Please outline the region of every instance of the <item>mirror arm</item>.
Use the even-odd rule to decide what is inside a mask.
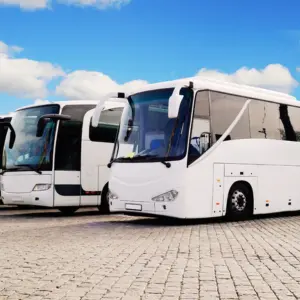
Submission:
[[[43,133],[44,129],[44,126],[42,122],[46,119],[49,119],[53,121],[53,122],[62,121],[66,121],[71,120],[71,116],[67,115],[57,114],[45,114],[40,117],[37,124],[37,128],[36,137],[41,137]]]
[[[11,149],[13,148],[16,136],[15,130],[14,129],[10,122],[4,122],[0,125],[4,126],[4,128],[7,128],[11,130],[9,145],[10,150]]]
[[[178,116],[178,114],[181,102],[184,96],[182,95],[180,95],[180,90],[185,87],[187,87],[190,89],[194,89],[194,83],[191,81],[187,81],[185,85],[184,82],[179,83],[181,84],[176,85],[171,96],[170,95],[168,106],[168,118],[170,119],[179,117]]]
[[[100,98],[99,102],[97,104],[92,117],[92,127],[97,127],[99,122],[101,113],[105,105],[105,101],[106,103],[109,99],[109,102],[128,102],[127,97],[125,93],[115,92],[111,92],[113,93],[109,93]]]

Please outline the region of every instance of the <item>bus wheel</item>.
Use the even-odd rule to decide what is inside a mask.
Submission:
[[[239,182],[233,185],[230,190],[228,195],[226,216],[230,219],[240,220],[245,219],[251,216],[253,212],[253,198],[251,186],[247,183]]]
[[[78,209],[78,207],[62,207],[58,209],[60,210],[62,214],[67,215],[73,215]]]
[[[109,214],[110,212],[109,206],[109,202],[108,195],[109,197],[108,188],[108,184],[106,184],[102,191],[101,198],[101,203],[99,207],[98,205],[98,209],[101,214]]]

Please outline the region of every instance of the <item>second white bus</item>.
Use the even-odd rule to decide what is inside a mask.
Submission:
[[[123,114],[115,149],[110,163],[111,173],[109,184],[109,202],[111,211],[129,214],[156,215],[180,218],[205,218],[218,217],[227,215],[234,219],[242,218],[254,214],[263,214],[296,210],[300,210],[299,180],[300,176],[300,103],[292,96],[263,89],[199,78],[193,78],[147,85],[125,96],[123,100],[127,102]],[[99,114],[106,99],[98,103],[93,119],[93,125],[97,125]],[[108,98],[121,96],[110,94]]]
[[[91,127],[91,118],[97,101],[63,101],[61,102],[30,106],[18,109],[11,120],[11,134],[7,134],[3,153],[1,190],[3,203],[11,205],[26,205],[58,208],[61,212],[69,214],[74,212],[80,207],[97,206],[101,212],[109,212],[107,197],[109,171],[107,167],[113,148],[123,107],[123,103],[115,103],[107,104],[103,111],[97,127]]]

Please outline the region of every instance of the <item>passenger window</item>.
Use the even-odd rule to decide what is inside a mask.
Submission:
[[[274,139],[279,140],[281,139],[280,128],[279,109],[279,105],[275,103],[272,103],[264,101],[252,100],[249,107],[251,138],[264,139]]]
[[[191,140],[189,147],[188,156],[188,165],[190,164],[200,157],[210,146],[210,131],[209,108],[209,96],[208,91],[201,91],[197,93],[196,98],[195,108],[193,121],[192,125]]]
[[[246,102],[247,99],[243,97],[211,91],[210,93],[211,105],[211,123],[213,135],[213,142],[216,142],[224,133],[232,123],[240,112]],[[230,133],[230,137],[226,137],[225,141],[226,140],[245,139],[250,138],[249,119],[249,114],[247,108],[239,121]]]
[[[100,120],[98,124],[98,127],[93,127],[90,122],[90,124],[89,137],[91,141],[95,142],[114,143],[116,139],[122,113],[123,109],[124,108],[115,108],[113,109],[106,110],[101,113],[101,115]]]
[[[295,141],[299,142],[300,140],[300,109],[299,107],[295,107],[284,105],[280,105],[279,107],[280,127],[279,132],[280,130],[280,137],[282,140]]]

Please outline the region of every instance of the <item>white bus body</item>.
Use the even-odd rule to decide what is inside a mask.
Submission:
[[[3,152],[3,165],[1,191],[4,204],[55,207],[59,208],[62,212],[69,213],[76,211],[79,207],[96,206],[104,212],[108,212],[108,204],[106,196],[109,171],[107,164],[110,160],[124,104],[120,103],[108,103],[103,111],[97,128],[91,127],[91,120],[97,101],[65,101],[47,104],[28,106],[17,110],[11,121],[12,128],[15,133],[15,140],[12,148],[10,148],[11,136],[7,134]]]
[[[109,202],[111,211],[129,214],[168,216],[178,218],[208,218],[228,215],[235,219],[253,214],[263,214],[296,210],[300,210],[299,182],[300,178],[300,103],[292,96],[263,89],[199,78],[190,78],[182,80],[153,84],[142,88],[124,97],[128,103],[124,109],[117,141],[111,163],[111,173],[109,183]],[[96,125],[101,107],[105,103],[103,99],[97,106],[93,119]]]

